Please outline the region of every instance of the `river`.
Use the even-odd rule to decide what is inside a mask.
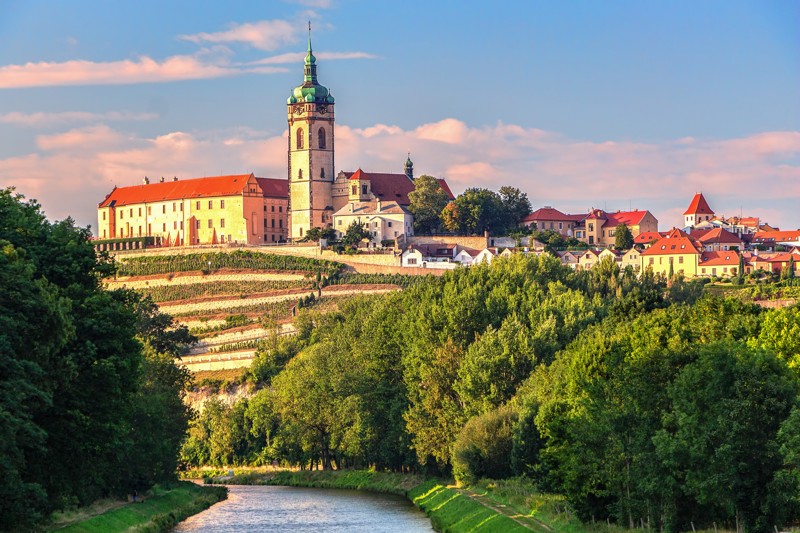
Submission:
[[[191,517],[177,526],[174,532],[192,532],[217,533],[285,531],[302,532],[432,532],[432,526],[426,515],[401,496],[335,489],[301,488],[277,486],[248,486],[236,485],[229,487],[228,499],[216,504],[207,510]]]

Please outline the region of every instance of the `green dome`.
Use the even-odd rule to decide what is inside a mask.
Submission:
[[[305,58],[304,65],[304,80],[303,84],[293,89],[292,93],[286,103],[293,104],[298,102],[334,104],[334,99],[327,88],[318,83],[316,71],[316,59],[312,52],[311,41],[309,32],[308,52]]]

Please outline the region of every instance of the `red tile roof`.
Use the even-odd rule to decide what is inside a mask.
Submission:
[[[741,246],[742,242],[738,236],[722,228],[717,228],[706,231],[701,235],[697,236],[693,230],[691,236],[697,239],[704,244],[710,244],[714,243],[725,244],[733,244]]]
[[[289,187],[289,183],[287,179],[281,179],[256,177],[256,179],[263,192],[263,196],[268,197],[275,198],[288,199]]]
[[[643,219],[649,212],[646,210],[642,211],[636,210],[627,212],[619,211],[615,213],[608,213],[608,221],[603,227],[614,227],[623,223],[624,223],[629,227],[639,225]]]
[[[701,193],[696,193],[684,215],[699,214],[704,214],[713,215],[714,213]]]
[[[739,264],[739,254],[734,251],[729,251],[725,252],[702,252],[700,260],[700,266],[735,266]]]
[[[544,207],[536,210],[522,220],[523,222],[550,221],[575,221],[576,215],[569,215],[551,207]],[[577,215],[582,218],[584,215]]]
[[[634,239],[634,244],[648,244],[652,242],[656,241],[662,238],[661,234],[657,232],[644,232],[637,235]]]
[[[99,207],[118,206],[192,198],[240,195],[252,174],[240,175],[221,176],[162,182],[115,188],[99,205]]]
[[[380,173],[368,173],[363,171],[359,168],[355,173],[345,172],[345,176],[351,180],[369,180],[372,193],[377,197],[384,201],[395,201],[401,205],[407,206],[411,204],[407,194],[415,190],[414,182],[404,174]],[[455,198],[447,183],[444,179],[437,179],[443,190],[447,193],[451,200]]]
[[[675,237],[664,237],[645,250],[641,252],[641,256],[660,255],[691,254],[699,255],[700,253],[694,243],[690,238],[683,236]]]
[[[800,241],[800,230],[790,230],[788,231],[760,231],[756,233],[753,238],[753,242],[772,242],[795,241]]]

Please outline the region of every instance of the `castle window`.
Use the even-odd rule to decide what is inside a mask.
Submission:
[[[224,200],[220,200],[220,207],[223,208],[225,207],[225,202]]]
[[[212,219],[209,219],[208,222],[208,228],[211,229],[213,225],[213,223]]]
[[[176,210],[176,204],[174,201],[172,204],[172,211],[175,212]]]
[[[301,168],[298,172],[298,180],[302,180],[303,178],[303,172]]]
[[[318,131],[318,143],[319,149],[326,149],[326,134],[324,128],[320,127]]]
[[[124,210],[120,210],[119,212],[119,216],[120,220],[124,219]]]
[[[163,204],[162,207],[162,214],[165,214],[166,212],[166,204]]]
[[[352,193],[350,194],[355,195],[357,194],[357,186],[353,185],[355,186],[352,186]]]
[[[196,229],[200,230],[200,220],[198,219],[196,219]]]
[[[138,216],[140,216],[141,218],[142,214],[142,210],[140,206],[138,209]]]
[[[208,208],[211,209],[213,208],[213,200],[209,200],[208,204]]]
[[[104,210],[102,213],[102,220],[106,221],[106,213]]]
[[[196,203],[196,210],[200,210],[201,208],[201,203],[202,202],[198,201]]]
[[[325,179],[325,172],[323,167],[320,172],[320,177],[321,179]]]
[[[271,212],[274,212],[275,211],[274,207],[276,206],[272,205],[271,208]]]
[[[366,195],[367,193],[367,185],[362,185],[362,195]]]
[[[299,149],[303,149],[304,147],[303,130],[302,128],[298,128],[296,132],[296,148]]]
[[[223,228],[225,227],[225,219],[221,219],[220,222],[220,227]]]
[[[279,206],[279,212],[282,212],[282,206]]]
[[[148,206],[147,209],[147,214],[150,215],[152,214],[152,210],[151,206]]]

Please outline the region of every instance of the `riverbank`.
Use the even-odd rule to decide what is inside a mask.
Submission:
[[[145,495],[143,502],[129,503],[62,528],[52,529],[61,533],[110,533],[127,531],[132,529],[139,533],[162,533],[168,531],[183,520],[204,510],[227,497],[227,489],[219,487],[200,486],[190,482],[183,481],[169,488],[155,487]]]
[[[565,516],[554,528],[549,522],[549,514],[541,512],[524,512],[508,500],[505,493],[500,492],[495,496],[487,485],[482,485],[479,492],[453,486],[446,480],[426,478],[422,475],[359,471],[249,471],[227,476],[207,478],[208,483],[220,483],[236,485],[265,485],[349,489],[396,494],[405,496],[428,515],[436,531],[457,533],[471,531],[491,532],[554,531],[580,531],[580,523]],[[571,527],[563,528],[568,522]]]

